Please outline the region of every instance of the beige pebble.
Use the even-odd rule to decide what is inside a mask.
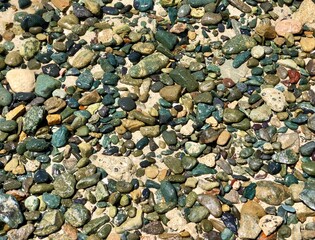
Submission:
[[[159,173],[159,170],[157,166],[153,165],[150,166],[145,169],[145,174],[148,178],[153,179],[157,177]]]
[[[225,131],[222,131],[217,140],[217,144],[223,146],[227,144],[231,137],[231,135],[228,131],[224,130]]]
[[[315,38],[302,37],[300,41],[301,47],[304,52],[310,52],[315,49]]]
[[[12,91],[17,92],[31,92],[34,90],[35,86],[35,74],[31,70],[23,69],[13,69],[9,71],[8,71],[6,75],[6,77]]]

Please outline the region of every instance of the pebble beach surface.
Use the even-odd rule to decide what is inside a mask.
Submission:
[[[0,240],[54,239],[71,240],[156,240],[160,239],[257,240],[308,240],[315,239],[315,25],[315,3],[311,0],[155,0],[51,0],[0,0]]]

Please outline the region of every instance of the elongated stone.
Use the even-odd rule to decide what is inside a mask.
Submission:
[[[143,59],[137,64],[131,67],[129,71],[130,76],[134,78],[142,78],[150,75],[156,72],[164,67],[168,64],[169,58],[164,55],[164,54],[157,52],[148,56]]]
[[[188,92],[192,92],[197,90],[199,86],[199,85],[195,78],[190,72],[190,71],[182,67],[177,67],[171,71],[169,75],[176,83],[180,85],[184,88],[186,88]]]

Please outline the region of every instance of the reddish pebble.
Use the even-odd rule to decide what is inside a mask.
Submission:
[[[235,82],[230,78],[224,78],[222,81],[223,85],[228,88],[230,88],[234,86],[235,84]]]
[[[293,69],[294,70],[288,70],[288,74],[290,81],[291,84],[295,84],[299,81],[300,77],[300,73],[298,71]]]
[[[315,161],[315,151],[314,151],[311,156],[312,161]]]

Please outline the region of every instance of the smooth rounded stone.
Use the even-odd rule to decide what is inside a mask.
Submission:
[[[291,149],[287,149],[280,152],[275,153],[272,158],[274,161],[279,163],[291,165],[291,164],[295,164],[299,159],[299,156]]]
[[[275,28],[276,33],[280,36],[286,36],[287,33],[297,34],[298,33],[302,30],[302,25],[299,21],[292,19],[285,19],[276,23]]]
[[[4,63],[11,67],[16,67],[18,66],[23,62],[23,58],[22,57],[18,51],[11,51],[13,52],[9,52],[6,56],[4,61],[6,62]]]
[[[201,222],[202,220],[207,218],[209,214],[209,212],[207,208],[203,206],[195,206],[190,209],[190,212],[188,216],[189,221],[196,223]]]
[[[58,26],[59,26],[65,29],[71,30],[72,26],[78,24],[79,24],[79,20],[78,17],[73,14],[68,14],[68,15],[61,17],[59,21],[58,22]]]
[[[58,208],[59,204],[60,206],[61,198],[58,196],[53,194],[47,193],[43,193],[42,198],[45,203],[46,203],[47,207],[53,209]]]
[[[160,126],[158,125],[154,125],[156,126],[148,126],[140,127],[140,133],[143,135],[141,136],[148,137],[157,137],[160,133]]]
[[[269,120],[272,114],[272,110],[271,109],[268,105],[264,104],[263,105],[256,108],[252,109],[249,116],[252,121],[255,122],[264,122]]]
[[[122,109],[126,111],[130,111],[136,108],[136,105],[134,100],[130,97],[123,97],[118,100],[118,104]]]
[[[199,85],[197,81],[194,76],[193,76],[189,70],[182,67],[177,67],[171,71],[169,75],[174,81],[175,82],[184,88],[186,88],[187,91],[190,92],[196,91],[198,89]]]
[[[44,213],[42,218],[41,220],[36,227],[34,234],[38,236],[47,236],[61,229],[61,225],[62,226],[64,222],[64,218],[62,213],[58,210],[49,210]]]
[[[83,189],[96,185],[96,184],[99,180],[100,176],[100,173],[97,173],[92,175],[81,179],[77,182],[76,187],[78,189]]]
[[[5,121],[1,121],[0,124],[0,131],[7,132],[11,132],[15,130],[18,126],[17,122],[13,120],[7,120]]]
[[[264,47],[262,46],[254,46],[251,50],[251,56],[257,59],[262,59],[260,58],[264,57],[265,53]]]
[[[280,112],[284,110],[284,109],[287,105],[284,94],[280,91],[276,89],[272,88],[266,88],[261,91],[261,96],[262,98],[265,102],[272,110],[276,112]]]
[[[75,68],[81,69],[89,65],[94,56],[94,52],[88,49],[81,49],[83,50],[79,50],[73,57],[72,61],[69,63]]]
[[[35,86],[35,76],[34,72],[26,69],[11,69],[13,70],[9,70],[6,75],[6,78],[13,92],[31,92],[34,90]]]
[[[181,174],[184,170],[182,164],[180,159],[179,161],[179,159],[172,156],[168,156],[164,158],[163,157],[163,161],[166,166],[175,174]]]
[[[160,96],[164,99],[169,102],[178,102],[179,98],[180,98],[181,92],[182,89],[180,85],[173,85],[171,86],[166,86],[162,88],[159,92]]]
[[[175,131],[165,131],[162,133],[162,137],[166,144],[169,145],[175,145],[177,142],[177,136]]]
[[[41,184],[32,185],[32,187],[30,189],[30,193],[33,194],[41,194],[45,192],[51,192],[54,188],[52,184],[44,183],[39,183]]]
[[[134,8],[140,11],[141,12],[145,12],[153,8],[154,2],[153,0],[134,0],[133,3]]]
[[[280,81],[280,78],[276,75],[270,74],[266,74],[268,75],[264,76],[264,81],[269,85],[273,85],[273,86],[277,85]]]
[[[49,64],[48,64],[44,66],[42,66],[42,71],[43,73],[53,77],[58,77],[59,75],[60,69],[58,65],[53,63]]]
[[[68,198],[72,196],[75,192],[75,188],[76,182],[75,177],[72,175],[74,174],[66,173],[62,173],[56,177],[53,183],[54,189],[53,193],[63,198]]]
[[[261,229],[259,225],[259,218],[255,216],[247,214],[242,214],[241,217],[240,222],[240,226],[238,230],[238,236],[242,239],[256,239],[260,233],[261,231]]]
[[[202,195],[198,195],[197,200],[198,202],[209,210],[210,214],[214,216],[215,217],[220,217],[222,214],[222,206],[220,202],[217,198],[216,196],[209,194],[200,194]]]
[[[315,143],[314,141],[310,141],[312,142],[309,142],[301,146],[299,150],[302,156],[311,156],[315,149]]]
[[[61,82],[47,75],[42,74],[38,76],[35,85],[35,94],[41,97],[46,98],[50,97],[53,91],[61,86]]]
[[[264,215],[259,221],[259,225],[262,230],[266,236],[268,236],[276,231],[276,230],[283,222],[283,218],[279,216],[268,215]]]
[[[252,200],[248,200],[247,202],[242,205],[241,211],[241,215],[250,215],[254,216],[258,218],[260,218],[265,215],[266,215],[266,213],[264,209],[260,204],[255,201]]]
[[[178,199],[177,196],[177,192],[173,185],[168,181],[162,181],[160,187],[161,193],[163,197],[166,202],[173,202],[177,203]]]
[[[81,227],[90,219],[91,215],[89,211],[84,205],[80,204],[74,204],[64,213],[65,221],[71,224],[72,226],[77,227]]]
[[[206,12],[201,19],[201,24],[206,26],[211,25],[215,25],[221,22],[222,21],[222,17],[220,13],[216,13]]]
[[[8,106],[12,101],[13,98],[12,97],[11,93],[0,85],[0,106],[5,107],[3,106]]]
[[[190,6],[188,4],[184,4],[180,6],[177,13],[177,16],[180,18],[187,16],[190,12],[191,10]]]
[[[144,55],[148,55],[153,53],[155,50],[155,45],[152,43],[145,43],[139,42],[135,44],[132,47],[133,50],[140,53]]]
[[[134,78],[142,78],[150,75],[156,72],[164,67],[168,64],[169,60],[170,59],[163,54],[158,52],[156,52],[144,58],[138,63],[130,68],[129,71],[130,76]]]
[[[142,231],[148,234],[154,235],[158,235],[163,233],[164,232],[164,228],[161,222],[159,221],[154,221],[152,222],[151,222],[147,224],[142,227]]]
[[[21,47],[20,50],[20,55],[27,60],[33,58],[40,49],[40,41],[35,38],[30,38],[28,39],[27,39],[23,42]]]
[[[237,35],[227,41],[226,42],[223,47],[222,50],[225,54],[237,54],[243,51],[245,51],[252,48],[257,44],[255,40],[251,37],[246,35]]]
[[[255,184],[257,184],[256,191],[256,197],[260,200],[270,205],[274,205],[275,206],[279,205],[285,200],[290,197],[288,188],[287,187],[280,184],[275,183],[271,181],[259,181]]]
[[[26,144],[26,150],[36,152],[40,152],[44,151],[48,148],[50,144],[44,139],[28,138]]]
[[[300,41],[301,47],[304,52],[310,52],[314,50],[315,48],[315,39],[313,38],[306,37],[302,37]]]
[[[24,204],[26,208],[30,211],[36,211],[38,209],[40,201],[39,200],[37,197],[32,195],[33,196],[30,196],[26,199],[25,200]]]
[[[226,145],[229,141],[231,137],[231,134],[227,131],[225,130],[221,132],[217,140],[217,144],[221,146],[222,146]]]
[[[23,223],[23,215],[20,209],[19,204],[16,199],[16,198],[10,195],[2,193],[0,193],[0,210],[1,208],[0,214],[0,218],[1,222],[8,224],[11,228],[17,228],[19,224]]]
[[[313,177],[315,176],[315,162],[311,161],[312,162],[302,162],[302,170],[309,175]]]
[[[44,108],[40,106],[32,106],[26,113],[24,116],[23,123],[23,131],[27,133],[27,134],[34,133],[38,127],[41,122],[43,121],[45,112]]]
[[[116,190],[121,193],[129,193],[133,190],[133,186],[132,183],[124,181],[118,181],[116,184]]]
[[[240,122],[244,119],[245,115],[244,113],[239,110],[235,109],[233,109],[225,108],[223,114],[223,120],[227,123],[236,123]]]

